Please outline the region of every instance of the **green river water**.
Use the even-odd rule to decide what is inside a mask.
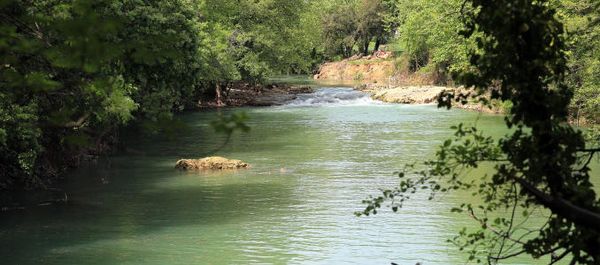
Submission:
[[[352,212],[362,209],[361,200],[398,182],[392,173],[404,164],[423,160],[432,156],[437,145],[450,136],[450,126],[461,122],[478,125],[484,131],[501,136],[505,131],[501,117],[458,110],[439,110],[433,105],[391,105],[372,101],[365,94],[342,88],[325,88],[312,95],[305,95],[285,106],[223,110],[224,113],[243,110],[250,115],[251,133],[235,133],[228,145],[216,154],[246,161],[254,166],[248,170],[221,172],[181,172],[173,168],[176,159],[202,156],[225,141],[223,135],[215,134],[208,124],[215,118],[216,111],[184,114],[180,117],[191,128],[178,138],[143,137],[128,139],[129,146],[145,154],[113,156],[77,170],[70,175],[65,185],[69,203],[37,207],[2,214],[0,233],[0,264],[99,264],[389,264],[393,262],[403,265],[465,264],[466,256],[446,241],[464,227],[477,225],[466,216],[449,212],[453,205],[476,200],[467,194],[452,193],[428,202],[426,192],[417,195],[396,215],[387,210],[373,217],[355,217]],[[527,257],[510,260],[503,264],[544,264]]]

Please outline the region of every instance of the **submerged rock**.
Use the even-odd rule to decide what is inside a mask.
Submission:
[[[200,159],[182,159],[176,162],[175,168],[185,170],[215,170],[232,169],[249,168],[250,165],[240,160],[229,159],[221,157],[208,157]]]

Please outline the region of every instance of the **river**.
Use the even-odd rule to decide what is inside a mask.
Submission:
[[[251,132],[234,134],[230,142],[215,154],[247,161],[254,166],[248,170],[221,172],[181,172],[173,168],[176,159],[203,156],[223,142],[225,136],[214,133],[208,124],[220,112],[212,111],[185,114],[180,117],[190,128],[177,137],[132,137],[127,143],[140,154],[114,156],[75,170],[64,183],[69,203],[37,207],[3,214],[0,223],[0,264],[99,264],[389,264],[393,262],[404,265],[465,264],[466,255],[447,242],[463,227],[477,225],[463,214],[451,213],[450,208],[473,198],[467,194],[454,193],[429,201],[426,192],[418,193],[397,215],[387,210],[370,217],[354,217],[353,212],[362,209],[361,200],[397,183],[393,173],[406,163],[421,161],[432,156],[436,148],[452,131],[449,127],[458,123],[476,124],[483,130],[499,136],[506,131],[501,117],[459,110],[440,110],[431,105],[394,105],[373,101],[367,95],[345,88],[323,88],[312,94],[304,95],[284,106],[221,110],[224,114],[235,111],[246,111],[250,117]],[[543,264],[528,257],[512,259],[504,264]]]

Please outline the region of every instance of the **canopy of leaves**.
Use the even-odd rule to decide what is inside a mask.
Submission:
[[[398,36],[394,43],[394,49],[412,62],[410,66],[413,71],[421,70],[419,68],[427,67],[426,71],[433,71],[438,70],[446,72],[454,72],[465,68],[467,61],[467,49],[473,45],[471,39],[460,35],[459,32],[462,27],[460,10],[464,1],[458,0],[430,1],[414,0],[400,0],[395,3],[399,12],[393,18],[398,26]]]
[[[570,107],[573,118],[576,122],[585,121],[596,124],[600,123],[600,75],[597,74],[600,72],[600,4],[598,1],[588,0],[573,1],[569,0],[560,1],[559,12],[565,24],[567,32],[570,36],[569,51],[569,66],[570,70],[567,79],[569,86],[575,89],[574,98]]]
[[[357,53],[368,54],[371,46],[371,42],[375,41],[374,50],[378,49],[379,45],[387,42],[392,38],[396,27],[393,17],[396,11],[396,6],[394,1],[390,0],[333,0],[329,1],[313,1],[313,12],[319,15],[320,20],[319,27],[323,44],[320,48],[328,58],[349,57]]]
[[[269,74],[287,72],[308,72],[314,63],[309,58],[315,43],[300,22],[307,19],[308,2],[291,0],[234,1],[190,0],[147,1],[143,0],[35,0],[0,0],[0,51],[2,59],[0,70],[0,189],[22,189],[41,187],[49,183],[49,176],[59,175],[66,167],[77,164],[84,153],[103,153],[117,139],[116,130],[132,121],[151,131],[178,128],[172,121],[173,113],[194,105],[205,93],[224,83],[242,80],[257,82],[264,80]]]

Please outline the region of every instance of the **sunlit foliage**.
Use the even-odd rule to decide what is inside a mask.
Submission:
[[[117,140],[118,129],[133,122],[148,131],[170,131],[180,127],[172,119],[175,112],[196,106],[198,100],[233,82],[242,80],[253,83],[264,81],[271,73],[308,72],[315,63],[309,59],[316,43],[305,36],[309,29],[301,26],[309,3],[291,0],[238,1],[188,0],[149,1],[135,0],[118,1],[114,0],[0,0],[0,49],[2,60],[0,77],[0,189],[23,189],[43,187],[67,168],[78,164],[85,154],[100,154],[106,152]]]

